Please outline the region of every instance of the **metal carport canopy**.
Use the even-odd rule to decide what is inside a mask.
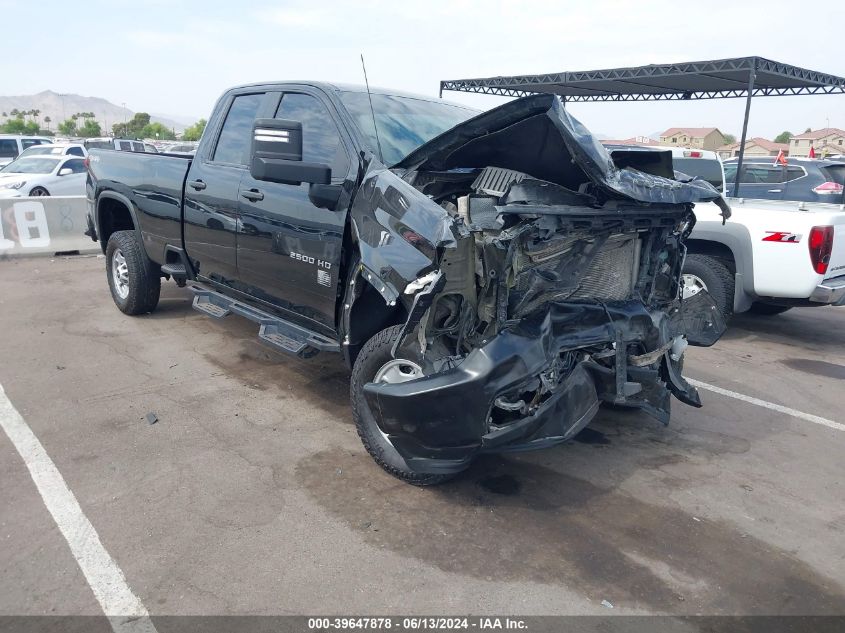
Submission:
[[[682,100],[747,97],[745,115],[741,136],[734,195],[739,195],[739,179],[744,155],[751,98],[755,96],[776,96],[845,93],[845,78],[794,66],[759,57],[751,56],[738,58],[586,71],[574,71],[537,75],[504,76],[487,78],[440,81],[440,95],[446,90],[516,97],[539,93],[556,94],[567,102]]]

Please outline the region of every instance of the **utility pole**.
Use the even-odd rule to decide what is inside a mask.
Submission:
[[[128,115],[125,102],[122,103],[122,104],[124,111],[124,123],[123,136],[128,136]]]

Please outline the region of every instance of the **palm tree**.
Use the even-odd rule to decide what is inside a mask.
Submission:
[[[48,115],[49,116],[45,116],[44,121],[47,126],[48,131],[50,131],[51,130],[50,125],[52,121],[51,117]]]

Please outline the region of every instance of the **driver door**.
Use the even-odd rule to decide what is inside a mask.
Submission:
[[[357,165],[352,159],[351,142],[337,120],[332,104],[319,93],[305,87],[281,94],[273,118],[296,121],[302,123],[303,161],[331,166],[331,181],[329,185],[298,184],[258,181],[246,170],[240,183],[237,253],[238,278],[253,297],[331,328],[335,326],[335,309],[348,195],[355,177]]]

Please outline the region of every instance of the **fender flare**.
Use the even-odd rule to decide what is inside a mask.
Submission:
[[[132,219],[133,224],[139,243],[143,243],[140,225],[138,221],[136,209],[129,198],[124,195],[114,191],[108,190],[99,193],[96,199],[96,215],[95,219],[97,235],[102,236],[102,232],[101,213],[101,201],[106,198],[118,201],[126,207]],[[101,245],[105,251],[105,244],[102,244],[102,237],[101,238]]]
[[[728,222],[722,226],[721,222],[705,220],[697,223],[688,239],[693,241],[717,243],[728,249],[733,256],[735,268],[734,312],[744,312],[748,310],[756,295],[754,287],[754,274],[753,251],[750,234],[746,226],[735,222]]]

